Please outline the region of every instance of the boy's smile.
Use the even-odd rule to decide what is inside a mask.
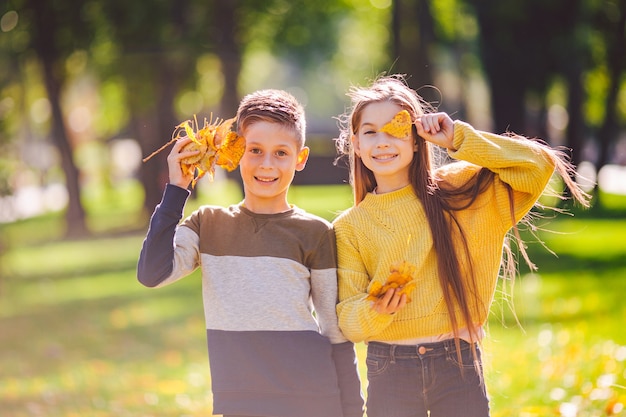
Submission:
[[[309,151],[307,147],[300,148],[296,133],[280,124],[263,121],[256,121],[248,126],[243,133],[246,139],[246,149],[240,163],[240,172],[243,180],[245,196],[244,203],[249,210],[260,213],[278,213],[288,210],[287,193],[296,171],[302,170],[306,163]]]

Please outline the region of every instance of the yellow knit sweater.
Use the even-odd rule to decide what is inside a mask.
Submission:
[[[338,248],[339,302],[338,306],[339,324],[345,336],[353,342],[376,340],[390,342],[400,340],[440,335],[453,332],[439,282],[436,258],[431,234],[424,210],[410,185],[399,190],[379,195],[369,193],[360,204],[345,211],[334,222]],[[542,193],[553,173],[554,165],[546,150],[529,140],[512,138],[478,131],[462,121],[455,121],[454,126],[454,149],[447,152],[457,161],[439,169],[438,175],[448,184],[457,186],[466,182],[483,166],[496,174],[488,189],[467,209],[455,214],[466,236],[477,285],[477,297],[470,295],[474,302],[470,311],[479,311],[475,325],[483,325],[487,318],[500,269],[504,237],[512,225],[509,195],[505,183],[513,189],[516,223],[530,210]],[[373,281],[386,282],[391,264],[406,260],[417,266],[416,271],[417,287],[411,294],[412,301],[395,315],[380,314],[371,308],[371,301],[364,300]],[[461,266],[467,268],[467,261],[459,250]],[[468,323],[460,322],[461,328]]]

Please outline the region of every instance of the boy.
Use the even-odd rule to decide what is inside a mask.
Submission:
[[[335,236],[330,223],[289,204],[286,196],[295,173],[305,167],[309,152],[305,144],[305,121],[303,108],[290,94],[279,90],[261,90],[242,98],[237,114],[237,132],[246,139],[245,153],[240,162],[240,171],[244,188],[244,202],[228,207],[203,206],[179,225],[192,177],[181,172],[180,161],[198,152],[182,150],[189,138],[178,139],[168,157],[169,181],[161,202],[156,208],[138,262],[138,280],[148,287],[167,285],[189,274],[199,266],[202,270],[203,296],[215,413],[226,416],[305,417],[361,417],[363,406],[353,344],[345,339],[338,327],[335,307],[337,300]]]

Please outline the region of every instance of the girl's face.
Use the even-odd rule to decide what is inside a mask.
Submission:
[[[364,165],[373,172],[377,183],[377,194],[396,190],[409,184],[409,168],[417,148],[412,135],[401,139],[379,131],[388,122],[403,108],[398,105],[390,102],[373,102],[363,108],[360,122],[353,140],[354,151],[361,159]]]

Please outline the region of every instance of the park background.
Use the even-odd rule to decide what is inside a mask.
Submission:
[[[149,290],[136,283],[135,265],[149,216],[160,197],[167,175],[164,151],[145,164],[141,160],[170,139],[174,126],[192,116],[231,118],[242,95],[261,88],[284,88],[306,104],[311,159],[305,171],[297,174],[290,201],[330,220],[353,202],[343,161],[334,166],[337,119],[349,103],[344,93],[353,85],[364,85],[381,73],[406,73],[410,84],[438,108],[483,130],[522,133],[568,149],[579,170],[575,175],[593,196],[593,206],[587,210],[549,199],[575,216],[542,211],[537,232],[524,231],[537,272],[522,270],[512,292],[506,282],[496,298],[485,344],[487,381],[494,417],[570,417],[626,415],[626,334],[624,330],[626,282],[626,1],[618,0],[175,0],[6,0],[0,3],[0,417],[38,416],[210,416],[210,384],[198,274],[164,289]],[[204,203],[231,204],[242,199],[237,174],[218,171],[214,181],[200,180],[185,211]]]

